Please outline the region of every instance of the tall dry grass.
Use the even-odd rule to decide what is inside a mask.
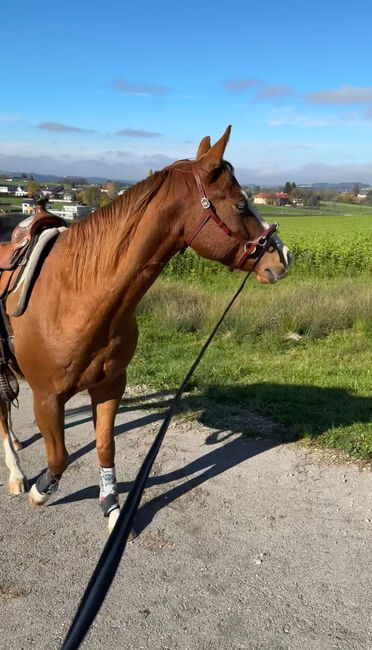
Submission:
[[[268,334],[281,337],[293,331],[309,338],[319,338],[339,330],[353,329],[364,332],[372,330],[372,289],[367,279],[360,278],[352,279],[335,278],[324,280],[309,279],[293,282],[285,281],[274,286],[261,287],[249,284],[228,316],[223,326],[225,334],[230,333],[239,338],[247,336]],[[168,337],[172,332],[199,332],[203,335],[210,330],[219,317],[232,294],[232,289],[226,290],[171,282],[161,278],[151,289],[140,304],[138,312],[141,317],[156,322],[159,334],[166,333]]]

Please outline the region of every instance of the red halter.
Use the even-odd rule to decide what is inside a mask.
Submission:
[[[206,195],[198,170],[194,166],[192,169],[196,182],[200,197],[200,201],[203,208],[206,212],[197,226],[189,236],[185,239],[186,247],[191,245],[191,243],[211,218],[226,235],[238,241],[243,245],[243,249],[242,253],[238,259],[235,268],[241,268],[248,256],[254,254],[258,246],[264,246],[272,236],[278,230],[278,223],[269,226],[260,236],[253,240],[247,240],[231,230],[218,216],[212,207]]]

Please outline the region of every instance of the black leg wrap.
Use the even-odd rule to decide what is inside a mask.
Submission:
[[[118,497],[115,493],[110,493],[100,502],[100,506],[102,510],[105,517],[108,517],[109,515],[114,509],[119,508]]]
[[[46,469],[41,475],[38,479],[36,483],[36,487],[39,493],[44,494],[50,494],[56,491],[58,488],[59,481],[51,475],[49,469]]]

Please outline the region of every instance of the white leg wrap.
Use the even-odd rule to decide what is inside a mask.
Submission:
[[[10,493],[15,494],[19,494],[27,490],[27,480],[20,466],[19,458],[15,450],[13,450],[9,442],[8,438],[4,439],[5,461],[6,465],[10,471],[9,484],[9,489]]]
[[[120,514],[115,472],[115,467],[107,468],[100,466],[100,495],[99,497],[100,505],[105,517],[108,517],[108,529],[110,535]]]
[[[100,466],[99,470],[100,474],[100,494],[99,498],[101,503],[109,494],[117,495],[117,491],[115,470],[115,466],[107,468]]]

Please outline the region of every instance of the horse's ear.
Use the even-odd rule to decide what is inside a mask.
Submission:
[[[228,142],[230,134],[231,128],[231,124],[226,130],[222,137],[213,145],[205,155],[203,159],[203,168],[207,170],[211,170],[218,166],[221,162],[223,158],[224,152]]]
[[[198,160],[205,154],[210,150],[211,146],[210,140],[210,136],[205,136],[201,141],[199,145],[196,157],[197,161]]]

